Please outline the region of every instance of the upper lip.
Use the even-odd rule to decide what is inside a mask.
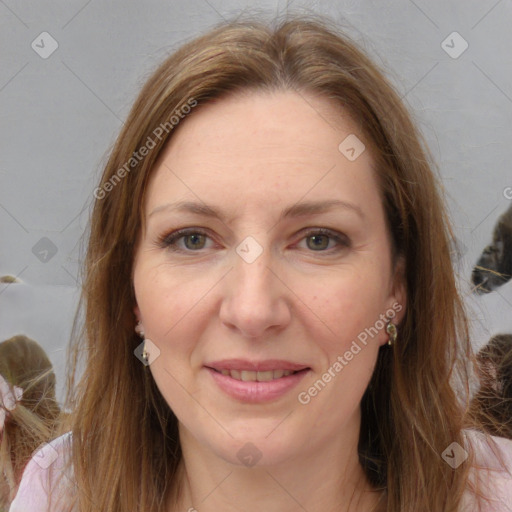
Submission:
[[[227,360],[214,361],[206,364],[204,366],[217,370],[261,371],[280,370],[299,371],[310,367],[308,365],[282,360],[275,360],[253,361],[242,359],[225,359]]]

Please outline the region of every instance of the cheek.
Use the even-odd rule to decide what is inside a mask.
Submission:
[[[205,317],[201,313],[206,292],[211,288],[212,284],[210,278],[189,275],[185,272],[180,272],[164,264],[154,267],[141,265],[134,274],[134,281],[137,303],[140,309],[141,317],[147,336],[158,345],[162,345],[161,349],[165,350],[169,340],[173,340],[173,346],[176,347],[184,343],[187,337],[179,334],[188,326],[190,329],[190,318],[197,320]]]
[[[307,405],[312,415],[324,418],[324,429],[336,436],[340,426],[352,418],[366,390],[374,370],[379,349],[386,336],[384,323],[379,316],[385,311],[382,284],[378,279],[365,280],[359,276],[351,277],[347,275],[344,279],[340,277],[338,281],[330,280],[329,287],[324,287],[325,293],[316,292],[310,298],[311,309],[323,322],[315,322],[315,316],[311,316],[316,326],[309,331],[316,346],[324,355],[323,364],[301,388],[299,403]]]
[[[307,294],[305,287],[301,296],[305,298],[304,302],[313,314],[311,317],[318,325],[317,331],[324,333],[315,338],[331,356],[342,354],[350,345],[353,340],[365,340],[365,334],[367,343],[371,339],[382,339],[383,323],[379,320],[380,316],[385,310],[385,303],[384,282],[375,273],[373,277],[369,271],[366,275],[351,271],[341,271],[315,286],[313,292],[310,287]],[[375,328],[380,332],[376,335]]]
[[[202,324],[207,317],[205,310],[205,294],[212,285],[203,277],[193,276],[164,264],[153,264],[144,262],[134,271],[134,283],[137,301],[146,336],[159,349],[159,355],[151,364],[149,368],[159,390],[171,409],[181,417],[187,417],[187,411],[194,407],[193,395],[198,391],[195,380],[191,379],[190,368],[193,363],[192,358],[200,331],[204,328]]]

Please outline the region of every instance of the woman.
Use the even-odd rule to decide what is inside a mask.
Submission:
[[[400,99],[373,63],[326,22],[294,18],[273,29],[256,22],[229,22],[180,48],[159,67],[143,88],[118,139],[95,194],[84,289],[86,307],[85,334],[75,353],[86,354],[85,369],[77,394],[71,434],[54,441],[60,469],[27,471],[25,489],[11,511],[19,512],[30,489],[63,476],[74,484],[66,498],[69,508],[50,505],[50,510],[77,510],[81,512],[257,510],[428,511],[475,510],[477,495],[486,494],[481,510],[505,510],[511,494],[507,471],[511,453],[506,440],[484,438],[464,424],[468,362],[471,352],[463,308],[455,286],[450,257],[451,234],[426,150]],[[494,471],[475,471],[482,462]],[[37,501],[48,506],[42,490]],[[48,499],[61,498],[55,490]]]
[[[6,510],[15,495],[22,476],[23,470],[29,461],[33,452],[42,444],[55,437],[60,419],[60,409],[55,397],[55,375],[51,364],[45,352],[37,342],[23,335],[16,335],[0,343],[0,512]]]

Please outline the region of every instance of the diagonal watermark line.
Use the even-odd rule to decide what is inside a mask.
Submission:
[[[87,200],[83,207],[78,214],[75,215],[72,219],[64,228],[59,231],[59,233],[62,233],[81,215],[88,206],[90,206],[89,202]]]
[[[279,277],[271,268],[267,266],[269,270],[275,277],[281,281],[281,283],[285,285],[305,307],[307,307],[322,324],[333,334],[333,336],[337,337],[336,333],[319,317],[308,305],[304,303],[300,297],[280,278]]]
[[[202,499],[200,503],[203,503],[216,489],[220,487],[225,480],[234,472],[230,471],[226,476]]]
[[[493,84],[512,104],[512,98],[505,93],[505,92],[499,85],[494,82],[492,78],[487,74],[473,61],[472,60],[473,65]]]
[[[507,302],[508,305],[512,307],[512,304],[504,297],[500,291],[495,289],[496,290],[492,290],[494,291],[506,302]]]
[[[7,288],[13,284],[18,284],[16,283],[7,283],[5,287],[4,287],[0,290],[0,294],[2,294]],[[28,267],[28,265],[27,265],[15,276],[16,280]]]
[[[489,217],[498,207],[498,205],[497,205],[480,221],[480,223],[471,230],[470,233],[471,234]]]
[[[439,62],[436,62],[416,83],[403,94],[400,98],[402,100],[424,80],[439,64]]]
[[[269,432],[265,438],[266,439],[284,422],[294,411],[292,410]]]
[[[84,85],[108,110],[124,125],[125,124],[118,116],[98,95],[80,78],[65,62],[61,60],[62,64]]]
[[[184,387],[168,369],[164,367],[164,369],[187,394],[220,426],[230,437],[234,439],[233,435],[208,411],[208,409],[201,404],[189,391],[189,390]]]
[[[204,298],[211,291],[234,267],[231,267],[228,271],[223,274],[223,276],[218,279],[217,282],[212,285],[194,304],[176,323],[172,325],[170,329],[166,332],[164,336],[167,336],[169,333],[171,331],[193,310]]]
[[[301,196],[297,202],[295,202],[293,206],[297,205],[306,195],[310,193],[312,189],[318,185],[336,166],[336,164],[334,164],[320,179],[316,182]],[[277,225],[277,221],[267,232],[268,234]]]
[[[29,231],[10,213],[3,205],[1,205],[0,203],[0,208],[1,208],[18,224],[28,235]]]
[[[19,21],[27,28],[29,28],[29,27],[14,11],[2,0],[0,0],[0,3],[4,5],[18,20]]]
[[[496,8],[498,4],[500,4],[502,0],[498,0],[480,19],[471,27],[471,31],[473,29],[483,21],[490,13],[491,12]]]
[[[204,200],[201,199],[184,180],[180,177],[164,162],[162,162],[162,165],[178,179],[204,206],[207,206]],[[231,228],[224,222],[220,219],[219,219],[225,227],[230,233],[231,235],[235,235],[234,234]]]
[[[411,87],[405,92],[399,96],[399,98],[402,102],[406,97],[406,96],[414,90],[426,77],[428,75],[439,65],[439,60]],[[386,111],[383,115],[382,117],[385,117],[392,108],[392,107]],[[398,90],[396,94],[399,94]]]
[[[21,69],[12,76],[0,89],[0,92],[19,75],[25,68],[29,63],[28,61],[26,64],[21,67]]]
[[[429,16],[412,0],[408,0],[427,18],[438,30],[439,28],[439,27],[430,16]]]
[[[300,96],[303,100],[321,119],[335,131],[337,132],[338,130],[335,126],[330,123],[316,108],[307,100],[299,90],[295,89],[294,88],[293,92]]]
[[[225,17],[207,0],[203,0],[211,9],[217,13],[219,17],[220,17],[225,21],[227,21]]]
[[[301,509],[307,512],[308,512],[306,508],[286,489],[268,470],[265,470],[266,473],[278,484],[281,489],[293,499]]]
[[[67,25],[79,15],[92,0],[88,0],[84,6],[80,9],[61,27],[62,29],[66,28]]]
[[[288,12],[291,6],[295,1],[296,0],[286,0],[286,13],[288,16]]]
[[[76,284],[78,287],[79,285],[78,278],[72,274],[71,273],[71,272],[62,265],[61,266],[61,267],[73,280]]]
[[[77,484],[75,479],[70,475],[67,474],[67,472],[63,472],[60,474],[63,474],[68,481],[70,486],[75,490],[75,495],[82,494],[85,498],[92,505],[94,510],[100,510],[99,507],[98,503],[95,502],[92,498],[90,494],[86,492],[81,488],[79,488]],[[76,505],[76,503],[73,504]]]

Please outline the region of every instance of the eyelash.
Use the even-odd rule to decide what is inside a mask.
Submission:
[[[167,249],[174,252],[189,253],[197,252],[199,253],[204,249],[200,249],[196,251],[187,249],[176,248],[176,242],[182,238],[192,235],[200,235],[210,238],[207,232],[199,228],[185,228],[160,236],[158,239],[158,246],[163,249]],[[328,236],[338,244],[338,247],[329,249],[316,251],[312,250],[309,252],[316,253],[327,253],[329,254],[351,246],[350,240],[345,236],[326,228],[314,228],[306,232],[301,240],[306,239],[315,235],[319,235]]]

